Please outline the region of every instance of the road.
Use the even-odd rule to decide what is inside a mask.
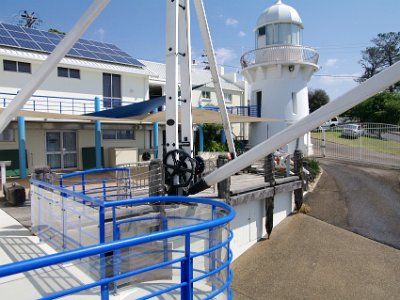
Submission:
[[[359,234],[366,237],[400,249],[400,171],[388,170],[376,167],[369,167],[354,165],[350,163],[339,162],[325,159],[321,159],[320,164],[324,171],[319,182],[314,191],[306,196],[306,201],[311,207],[311,215],[317,218],[332,224]]]

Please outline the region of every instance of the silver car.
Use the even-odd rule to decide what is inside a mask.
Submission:
[[[347,124],[342,127],[341,137],[354,138],[358,138],[364,134],[364,130],[360,124]]]

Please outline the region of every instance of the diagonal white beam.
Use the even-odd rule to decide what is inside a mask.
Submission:
[[[17,113],[31,97],[33,94],[47,78],[51,72],[68,52],[80,37],[97,17],[101,13],[111,0],[94,0],[90,6],[73,27],[57,46],[54,50],[43,63],[38,70],[34,73],[30,79],[3,112],[0,116],[0,133],[4,130]]]
[[[263,158],[277,149],[316,128],[327,120],[339,115],[356,105],[378,93],[399,81],[400,81],[400,62],[398,62],[338,98],[322,107],[306,117],[302,119],[266,140],[231,162],[223,166],[210,174],[194,185],[189,191],[191,194],[199,192],[227,178],[248,166],[252,163]]]
[[[230,122],[224,100],[224,96],[219,75],[218,73],[215,55],[212,41],[207,20],[204,7],[202,0],[194,0],[196,10],[204,45],[208,60],[212,76],[219,107],[223,123],[224,131],[227,139],[229,151],[236,157],[236,152],[233,139],[233,134],[231,128]]]

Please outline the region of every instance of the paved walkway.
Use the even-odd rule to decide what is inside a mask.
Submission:
[[[306,215],[298,214],[288,218],[275,228],[270,240],[261,241],[240,257],[233,263],[232,267],[234,278],[232,286],[235,300],[272,299],[399,299],[400,291],[400,251],[328,224]]]

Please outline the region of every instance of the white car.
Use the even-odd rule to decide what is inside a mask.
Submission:
[[[337,117],[336,117],[332,118],[333,119],[327,121],[321,125],[321,127],[326,128],[331,128],[335,127],[339,125],[339,121]]]

